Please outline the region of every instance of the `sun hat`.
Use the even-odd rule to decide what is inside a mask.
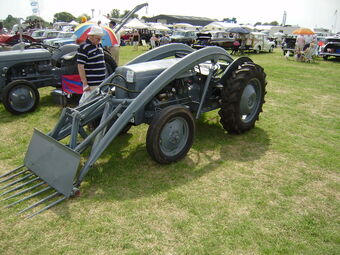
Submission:
[[[104,32],[102,28],[98,26],[92,26],[90,31],[89,31],[88,35],[93,35],[104,36]]]

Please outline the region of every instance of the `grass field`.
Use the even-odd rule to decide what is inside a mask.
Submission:
[[[192,148],[186,158],[177,163],[164,166],[152,161],[145,148],[146,125],[132,128],[128,134],[118,137],[90,171],[81,187],[81,196],[67,201],[29,220],[15,215],[19,208],[9,209],[0,209],[0,254],[340,254],[340,174],[340,62],[319,60],[311,64],[285,60],[279,48],[272,54],[250,55],[253,60],[265,68],[268,82],[266,101],[263,112],[254,129],[243,135],[229,135],[221,128],[217,111],[206,114],[197,122],[197,134]],[[41,103],[36,112],[19,116],[12,116],[0,105],[0,174],[21,164],[34,127],[46,132],[53,128],[62,109],[53,104],[50,95],[51,88],[45,88],[41,91]],[[121,54],[122,64],[146,50],[141,48],[137,53],[129,47],[123,47]]]

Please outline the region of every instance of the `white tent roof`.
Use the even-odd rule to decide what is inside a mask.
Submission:
[[[147,29],[148,27],[147,25],[136,18],[135,18],[131,20],[126,24],[125,23],[124,27],[134,29]]]
[[[229,28],[235,27],[239,27],[240,25],[234,23],[218,22],[217,21],[215,22],[209,23],[209,24],[203,27],[201,31],[224,31]]]
[[[101,21],[101,25],[108,25],[110,21],[110,19],[109,19],[103,15],[100,15],[95,17],[90,20],[91,22],[98,23],[100,21]]]
[[[164,25],[160,23],[148,23],[149,27],[150,30],[154,30],[165,31],[169,31],[170,29]]]
[[[79,23],[74,20],[73,20],[68,24],[71,25],[79,25]]]
[[[187,23],[175,23],[177,24],[173,24],[173,28],[176,29],[195,29],[195,26],[192,25]]]

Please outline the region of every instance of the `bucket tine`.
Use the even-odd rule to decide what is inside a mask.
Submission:
[[[53,188],[49,186],[45,188],[32,194],[29,196],[23,198],[8,205],[3,208],[8,208],[13,206],[21,202],[31,198],[44,192]]]
[[[22,165],[18,167],[0,176],[0,178],[6,177],[7,176],[11,174],[24,167],[24,165]]]
[[[54,197],[55,197],[61,193],[58,192],[56,192],[44,198],[28,207],[24,209],[17,213],[17,215],[18,215],[24,212],[37,206],[50,199]]]
[[[25,170],[23,170],[19,172],[4,179],[0,181],[0,183],[2,183],[7,182],[7,181],[12,179],[22,174],[23,174],[29,170],[27,169]]]
[[[11,186],[24,180],[34,175],[35,174],[31,173],[27,175],[26,175],[23,177],[17,180],[6,185],[2,187],[0,187],[0,190],[2,190]]]
[[[23,190],[10,196],[3,199],[2,201],[4,201],[18,196],[27,192],[28,191],[32,190],[44,184],[45,184],[45,182],[42,182],[38,183],[34,185],[33,186]]]
[[[25,218],[27,219],[31,218],[44,211],[47,210],[52,207],[58,204],[66,199],[66,196],[63,197],[56,201],[52,203],[40,210],[36,212],[35,213],[28,216]]]
[[[19,189],[25,186],[26,185],[30,184],[40,179],[41,178],[37,177],[33,179],[28,181],[29,182],[26,182],[11,189],[6,191],[6,192],[0,194],[0,197],[6,194],[10,193]]]

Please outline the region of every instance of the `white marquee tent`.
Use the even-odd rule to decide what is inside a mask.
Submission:
[[[147,25],[136,18],[133,19],[128,22],[128,23],[124,25],[125,28],[136,29],[148,29],[148,26]]]
[[[219,22],[216,21],[216,22],[209,23],[209,24],[203,27],[201,31],[224,31],[229,28],[235,27],[239,27],[241,25],[233,23]]]

